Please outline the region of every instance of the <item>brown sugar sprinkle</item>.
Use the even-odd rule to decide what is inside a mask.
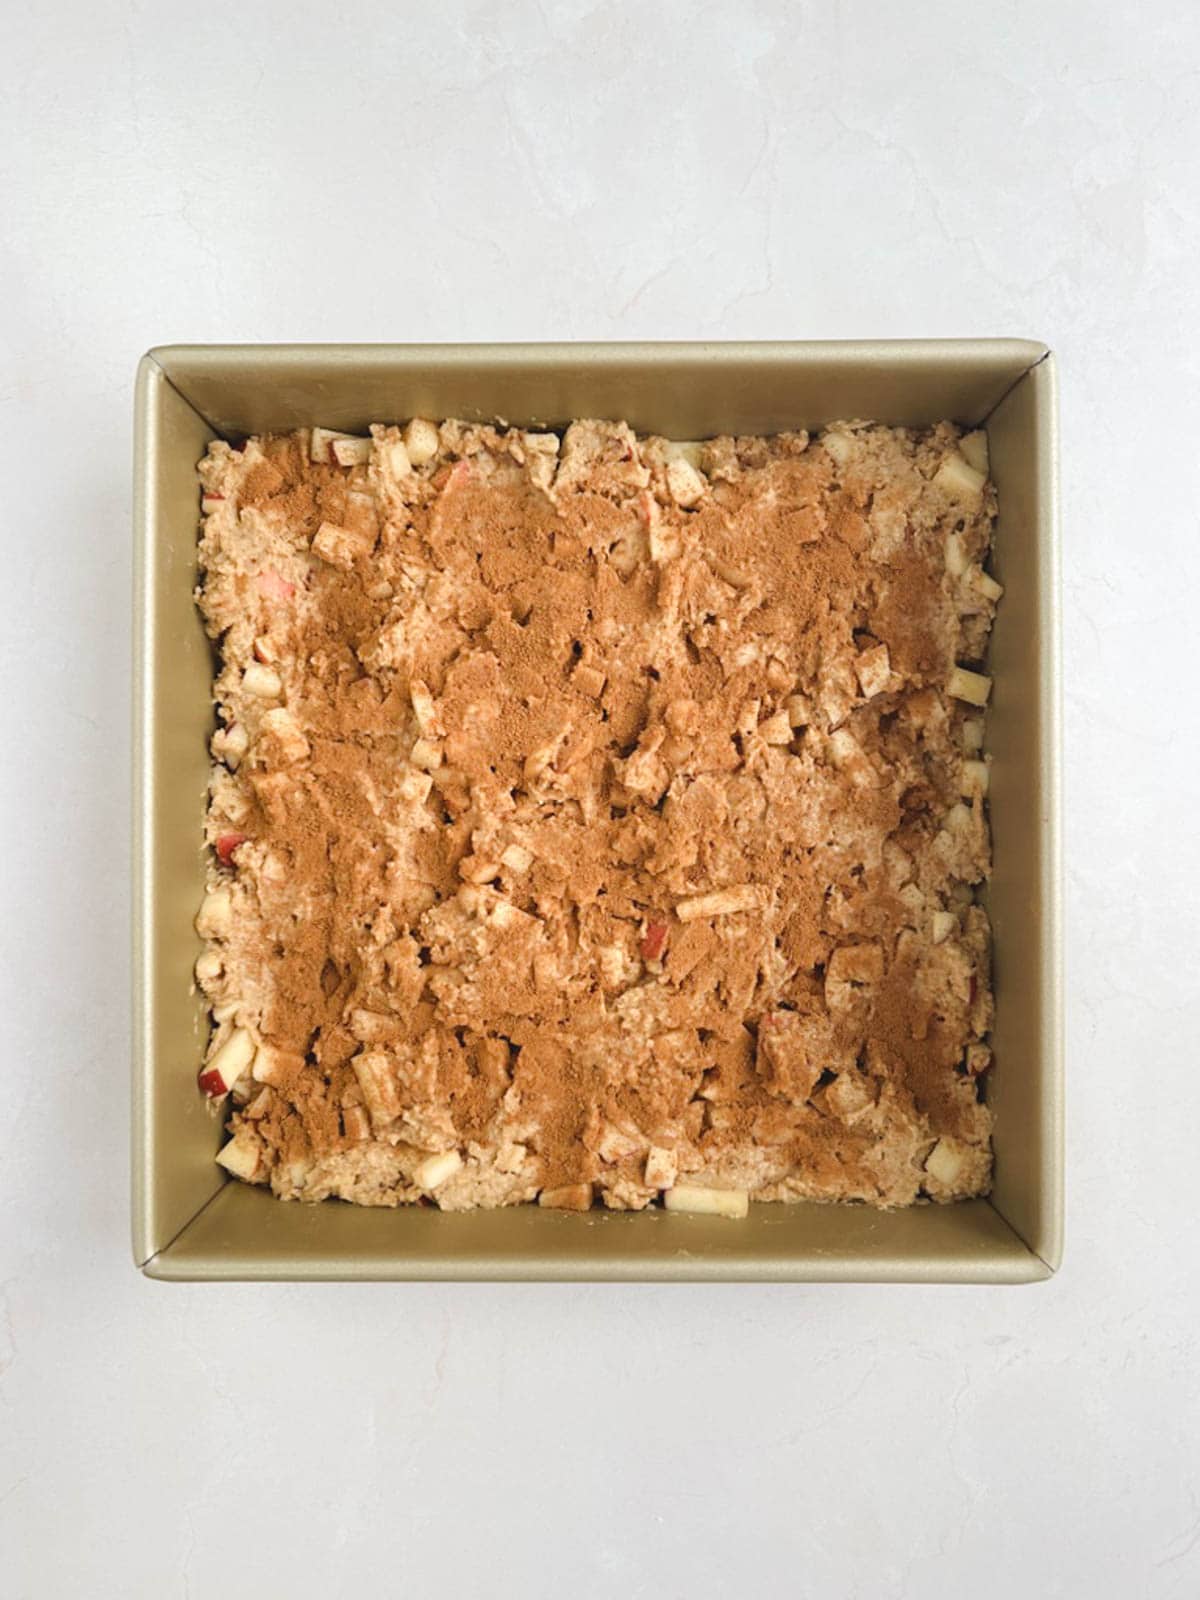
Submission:
[[[206,1090],[232,1090],[226,1167],[282,1197],[465,1208],[525,1202],[641,1208],[671,1189],[674,1209],[721,1209],[735,1195],[896,1205],[985,1193],[990,1180],[990,1113],[982,1099],[991,1011],[988,921],[973,892],[989,871],[981,669],[998,586],[982,579],[996,515],[983,435],[841,423],[822,432],[675,444],[610,422],[576,421],[561,435],[421,419],[353,440],[315,430],[212,447],[199,468],[206,499],[198,603],[220,654],[208,836],[214,845],[197,975],[214,1010]]]

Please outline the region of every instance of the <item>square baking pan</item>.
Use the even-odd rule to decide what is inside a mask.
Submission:
[[[135,719],[133,1241],[137,1265],[161,1279],[647,1279],[1019,1282],[1049,1277],[1061,1258],[1063,1187],[1059,816],[1059,614],[1054,361],[1044,345],[1016,339],[907,342],[166,347],[149,351],[138,367],[135,432]],[[268,1191],[231,1180],[213,1163],[222,1130],[194,1086],[209,1026],[191,971],[200,946],[192,921],[203,893],[213,656],[194,604],[199,510],[196,465],[212,438],[317,424],[348,431],[417,414],[557,427],[578,416],[625,418],[635,429],[678,438],[781,431],[852,418],[921,426],[946,418],[987,429],[1000,506],[993,566],[1005,589],[990,648],[993,700],[989,716],[994,871],[986,896],[994,928],[995,1180],[990,1199],[882,1213],[860,1205],[755,1204],[744,1222],[661,1212],[568,1214],[531,1206],[461,1214],[277,1202]]]

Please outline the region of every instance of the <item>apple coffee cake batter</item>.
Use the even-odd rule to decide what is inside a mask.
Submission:
[[[983,435],[843,423],[823,431],[674,444],[614,422],[576,421],[561,434],[417,419],[355,438],[319,429],[212,446],[204,460],[200,608],[220,654],[208,836],[212,851],[197,974],[215,1021],[200,1087],[229,1112],[224,1167],[287,1198],[393,1205],[430,1198],[446,1209],[521,1203],[745,1212],[748,1200],[858,1200],[885,1207],[983,1194],[990,1182],[990,1117],[981,1092],[992,1008],[988,920],[973,891],[989,871],[982,663],[999,587],[986,570],[995,508]]]

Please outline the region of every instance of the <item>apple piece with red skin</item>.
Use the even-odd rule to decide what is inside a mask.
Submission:
[[[258,574],[256,582],[259,590],[269,600],[284,601],[290,600],[295,594],[295,585],[282,577],[275,569],[269,568]]]
[[[220,1098],[229,1093],[232,1086],[225,1084],[218,1070],[212,1069],[202,1069],[198,1076],[198,1086],[207,1097],[213,1099]]]
[[[660,959],[667,940],[668,928],[666,924],[654,921],[650,921],[647,926],[640,944],[640,954],[645,961],[654,961]]]
[[[459,460],[454,465],[443,468],[433,479],[434,486],[444,493],[463,486],[473,478],[473,469],[469,460]]]
[[[342,464],[335,461],[332,448],[336,440],[342,442],[355,440],[356,436],[316,426],[312,430],[310,441],[310,460],[323,464]],[[369,445],[370,441],[364,441]]]
[[[219,1098],[230,1092],[240,1077],[250,1070],[256,1051],[254,1038],[246,1028],[235,1029],[215,1051],[198,1073],[198,1085],[209,1098]]]
[[[214,847],[219,860],[226,865],[231,864],[234,853],[242,844],[248,840],[249,835],[238,832],[231,832],[220,835],[216,838]]]

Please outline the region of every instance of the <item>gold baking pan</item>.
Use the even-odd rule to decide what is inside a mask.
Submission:
[[[1054,365],[1044,345],[1018,339],[849,343],[166,347],[148,352],[137,371],[135,446],[135,716],[133,1250],[141,1270],[160,1279],[647,1279],[1019,1282],[1049,1277],[1061,1259],[1063,1188],[1059,815],[1059,602]],[[744,1222],[652,1212],[573,1215],[531,1207],[465,1214],[279,1203],[267,1191],[228,1180],[213,1160],[222,1132],[194,1086],[208,1027],[191,972],[200,945],[191,923],[202,896],[212,655],[193,603],[199,507],[195,466],[212,437],[319,424],[347,431],[416,414],[556,425],[580,416],[623,417],[636,429],[679,438],[812,427],[848,416],[922,426],[947,417],[988,428],[999,511],[994,567],[1005,588],[992,639],[993,700],[989,721],[994,872],[987,895],[995,934],[995,1184],[991,1199],[883,1214],[862,1206],[755,1205]]]

